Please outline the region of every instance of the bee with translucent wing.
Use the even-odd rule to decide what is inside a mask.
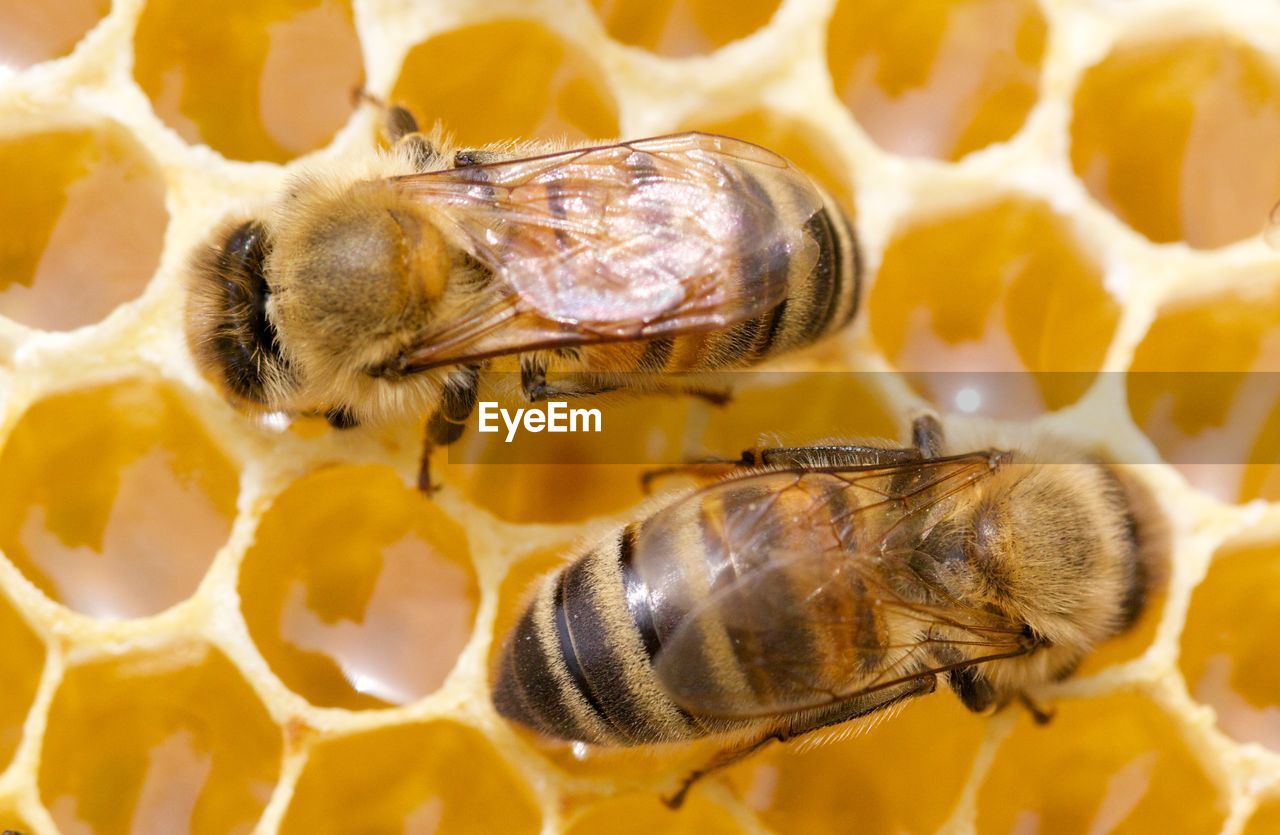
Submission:
[[[1144,494],[1115,469],[1074,450],[1040,442],[975,452],[949,450],[936,420],[926,416],[915,423],[913,447],[893,449],[838,445],[757,450],[743,456],[749,469],[679,498],[621,529],[541,583],[502,651],[492,696],[500,714],[552,737],[604,745],[639,745],[723,735],[725,751],[686,781],[671,802],[678,804],[695,779],[774,740],[784,740],[873,713],[934,690],[941,678],[971,711],[986,712],[1019,699],[1044,719],[1027,692],[1068,675],[1093,645],[1124,630],[1140,613],[1162,545],[1159,522]]]
[[[408,111],[391,107],[388,122],[397,145],[359,169],[316,170],[292,178],[274,205],[215,234],[192,268],[187,337],[201,370],[234,402],[251,411],[325,415],[337,427],[418,414],[426,415],[428,448],[456,441],[475,406],[485,372],[519,372],[522,394],[530,401],[590,395],[622,388],[723,397],[672,375],[742,367],[808,344],[848,323],[858,310],[860,269],[854,232],[840,207],[788,162],[767,150],[727,137],[690,133],[578,149],[544,142],[466,151],[421,134]]]

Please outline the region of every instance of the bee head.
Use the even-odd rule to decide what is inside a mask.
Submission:
[[[191,272],[187,306],[186,329],[188,342],[201,372],[236,402],[252,408],[275,409],[274,394],[290,377],[288,364],[281,352],[276,330],[266,310],[272,291],[263,269],[271,246],[263,224],[255,220],[247,220],[228,227],[213,238],[213,245],[200,255]]]

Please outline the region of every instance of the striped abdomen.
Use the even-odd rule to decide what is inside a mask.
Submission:
[[[778,724],[768,706],[787,699],[786,671],[751,664],[752,657],[791,657],[816,669],[832,669],[847,682],[870,673],[886,640],[886,623],[853,574],[847,586],[816,601],[804,598],[814,578],[793,572],[787,558],[794,553],[839,554],[857,547],[846,521],[849,498],[843,486],[822,484],[823,476],[770,473],[726,483],[698,493],[626,528],[544,582],[506,643],[494,691],[494,701],[502,715],[554,737],[612,746],[683,740],[748,726]],[[767,606],[725,617],[690,617],[714,592],[732,610],[736,578],[749,573],[771,582]],[[673,700],[654,666],[666,646],[669,655],[661,660],[688,680],[704,705],[731,700],[751,718],[731,718],[725,713],[684,709]],[[751,617],[786,620],[784,649],[752,646]],[[671,643],[672,635],[685,623],[697,623],[697,639]]]

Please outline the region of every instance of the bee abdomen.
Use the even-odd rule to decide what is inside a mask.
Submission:
[[[628,745],[681,740],[703,735],[706,731],[697,720],[677,707],[662,691],[653,673],[652,658],[656,648],[652,624],[637,623],[637,608],[628,606],[625,574],[630,527],[614,543],[593,550],[543,583],[505,646],[492,698],[500,714],[553,737],[609,745]]]

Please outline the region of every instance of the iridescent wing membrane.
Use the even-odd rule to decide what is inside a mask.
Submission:
[[[530,349],[640,339],[721,328],[765,313],[785,299],[790,269],[811,269],[818,256],[817,244],[806,231],[805,223],[824,207],[822,197],[804,175],[773,153],[743,141],[708,134],[686,133],[544,156],[395,178],[394,187],[437,211],[433,216],[445,233],[491,271],[492,279],[464,309],[416,339],[399,364],[404,372]]]
[[[973,489],[1003,462],[1000,453],[977,453],[898,465],[849,469],[776,471],[717,483],[660,512],[644,525],[635,549],[634,565],[647,586],[659,642],[654,668],[663,687],[678,705],[697,716],[732,719],[780,714],[829,705],[922,676],[1027,651],[1020,623],[949,596],[930,565],[937,557],[919,549],[943,503]],[[698,527],[699,554],[681,562],[668,558],[692,523]]]

